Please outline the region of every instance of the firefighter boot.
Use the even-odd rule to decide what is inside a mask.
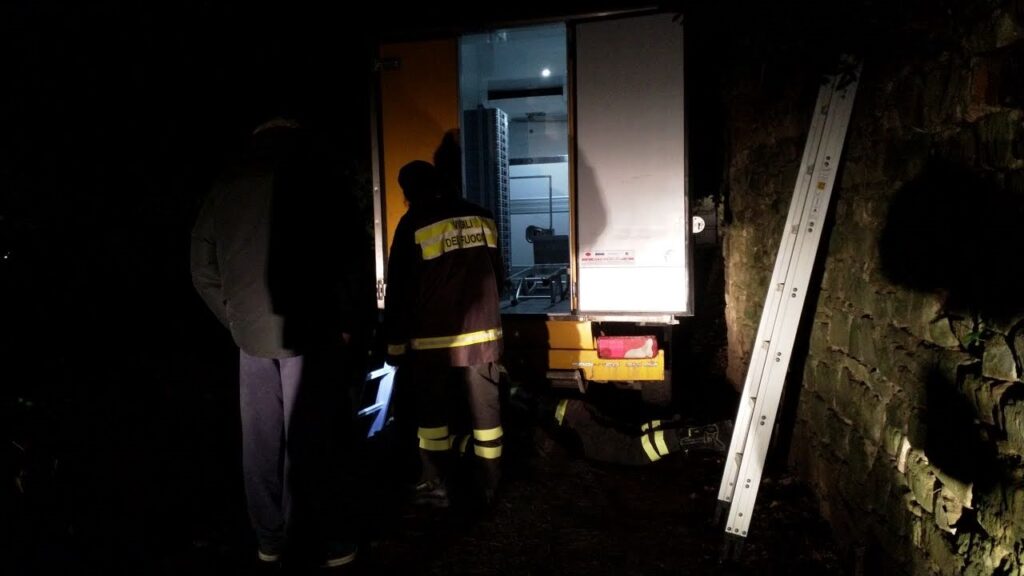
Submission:
[[[691,427],[684,430],[680,430],[679,445],[682,450],[706,450],[718,452],[725,452],[732,435],[733,424],[730,419],[716,423],[702,426]]]
[[[452,464],[452,455],[450,450],[427,450],[420,448],[421,475],[413,490],[413,505],[434,508],[445,508],[449,507],[448,485],[447,481]]]
[[[415,505],[431,508],[446,508],[450,505],[446,483],[439,479],[423,480],[415,486],[413,500]]]

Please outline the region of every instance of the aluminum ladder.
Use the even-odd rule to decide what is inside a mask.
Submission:
[[[817,98],[809,133],[757,333],[735,420],[735,427],[728,451],[719,491],[716,524],[727,507],[723,556],[738,557],[747,535],[769,445],[818,248],[851,113],[861,68],[860,62],[844,57],[838,72],[825,78]]]

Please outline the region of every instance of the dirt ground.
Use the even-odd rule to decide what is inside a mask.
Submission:
[[[850,564],[839,550],[808,489],[785,468],[785,446],[772,446],[747,539],[742,539],[739,555],[723,556],[724,520],[714,522],[724,455],[708,452],[677,453],[641,468],[601,464],[585,458],[513,402],[505,408],[506,445],[504,489],[491,515],[473,520],[452,511],[440,514],[380,514],[368,525],[370,541],[363,567],[371,574],[585,575],[752,574],[846,574]],[[637,392],[595,387],[586,399],[624,423],[675,416],[696,424],[734,418],[739,395],[725,380],[725,332],[719,261],[711,252],[698,262],[707,281],[698,314],[682,323],[674,335],[673,404],[661,408],[645,404]]]
[[[720,456],[700,453],[680,454],[645,467],[633,468],[599,464],[578,458],[540,433],[536,455],[517,463],[517,469],[506,478],[505,492],[490,516],[474,522],[453,514],[408,516],[391,529],[383,531],[371,545],[368,565],[379,574],[547,574],[578,575],[743,574],[842,574],[840,559],[826,526],[817,514],[808,493],[793,479],[783,473],[769,476],[763,484],[750,534],[735,562],[722,562],[723,529],[713,521],[723,460]]]
[[[353,466],[363,481],[356,496],[362,513],[354,521],[362,537],[359,573],[373,575],[614,575],[848,573],[852,563],[842,556],[807,489],[785,469],[784,450],[773,446],[748,535],[737,559],[723,559],[724,526],[713,522],[723,462],[721,453],[679,453],[639,468],[592,462],[549,434],[530,411],[512,403],[505,408],[504,486],[490,514],[474,518],[458,510],[416,511],[403,504],[389,434],[363,443]],[[255,541],[246,516],[239,455],[235,351],[225,335],[211,330],[209,339],[197,342],[192,356],[161,364],[148,355],[124,372],[144,376],[145,386],[80,387],[66,404],[4,406],[4,414],[23,414],[25,419],[3,418],[4,431],[11,433],[10,466],[0,511],[0,551],[18,574],[68,574],[195,575],[246,574],[255,555]],[[702,299],[717,313],[699,314],[683,325],[675,343],[675,402],[667,411],[644,404],[636,391],[593,390],[587,399],[621,419],[639,421],[676,414],[697,423],[734,417],[738,394],[724,380],[724,332],[720,301]]]
[[[786,470],[781,452],[773,447],[748,535],[737,559],[723,559],[724,528],[713,522],[723,464],[722,454],[705,452],[677,453],[647,466],[627,467],[592,462],[546,431],[529,412],[514,404],[506,408],[503,489],[490,514],[473,518],[457,508],[443,511],[415,510],[404,504],[394,468],[396,458],[387,433],[365,443],[355,463],[363,481],[356,496],[362,513],[355,520],[362,538],[360,573],[375,575],[507,574],[531,575],[792,574],[843,574],[851,563],[841,556],[808,491]],[[119,441],[106,456],[83,450],[77,458],[41,463],[31,470],[55,472],[56,484],[18,473],[23,494],[13,496],[4,534],[17,574],[154,574],[165,575],[246,574],[255,554],[255,542],[246,518],[237,448],[237,423],[230,417],[238,398],[222,390],[220,396],[198,402],[188,389],[165,399],[160,415],[142,414],[129,428],[139,434],[110,434]],[[687,402],[680,416],[695,421],[711,422],[734,415],[736,394],[726,383],[700,380],[680,391]],[[588,397],[626,419],[665,415],[642,403],[638,393],[614,390]]]
[[[360,574],[445,575],[543,575],[794,574],[844,574],[845,563],[806,489],[777,463],[770,466],[761,488],[750,532],[736,558],[723,557],[724,530],[714,520],[723,456],[712,452],[677,453],[649,466],[628,467],[592,462],[552,436],[515,406],[507,411],[504,489],[490,513],[479,517],[456,507],[445,510],[420,510],[402,503],[395,484],[386,434],[364,445],[365,480],[362,507]],[[244,572],[254,549],[243,518],[237,518],[233,534],[207,534],[194,539],[189,550],[163,558],[161,571],[166,574],[215,574]],[[631,414],[642,414],[645,408],[634,393],[614,391],[594,399]]]

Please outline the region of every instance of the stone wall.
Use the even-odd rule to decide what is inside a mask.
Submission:
[[[1024,285],[1021,272],[1024,232],[1024,2],[899,2],[890,7],[863,8],[837,30],[835,20],[816,22],[837,41],[863,38],[864,67],[833,202],[833,217],[820,249],[820,292],[807,300],[803,352],[790,367],[789,396],[797,395],[789,463],[814,487],[826,516],[863,570],[881,567],[914,574],[1024,574]],[[804,47],[772,42],[790,36],[781,29],[777,36],[751,39],[747,59],[735,49],[721,78],[729,133],[724,244],[730,379],[742,386],[818,87],[817,72],[793,57]]]

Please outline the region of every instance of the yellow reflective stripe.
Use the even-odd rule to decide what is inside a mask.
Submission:
[[[567,406],[568,399],[562,399],[558,404],[555,411],[555,418],[558,425],[561,425],[564,418]]]
[[[665,441],[664,431],[659,430],[654,432],[654,437],[655,445],[660,455],[664,456],[669,454],[669,450],[667,445]]]
[[[656,461],[660,459],[660,457],[652,444],[649,436],[645,434],[641,439],[642,446],[645,452],[648,457],[652,462]]]
[[[645,432],[652,429],[657,428],[661,425],[662,421],[659,419],[657,419],[641,425],[641,432]]]
[[[419,229],[414,234],[416,244],[420,246],[423,259],[428,260],[436,258],[449,251],[465,248],[484,246],[497,247],[497,227],[492,219],[479,216],[467,216],[444,220]]]
[[[450,438],[436,439],[431,439],[419,438],[419,448],[428,451],[447,451],[451,446]]]
[[[475,441],[482,442],[486,442],[496,440],[502,438],[503,434],[503,430],[501,426],[489,429],[473,429],[473,437]]]
[[[500,457],[502,453],[502,446],[491,447],[478,445],[474,445],[474,451],[475,455],[485,459],[496,459]]]
[[[432,428],[418,427],[417,436],[422,439],[433,440],[443,439],[449,437],[449,431],[448,426],[441,426]]]
[[[281,554],[268,554],[258,550],[258,559],[263,562],[278,562],[281,558]]]
[[[387,347],[387,353],[394,356],[401,355],[405,354],[407,348],[406,344],[389,344]]]
[[[464,435],[461,440],[459,444],[459,454],[465,454],[468,443],[470,438],[469,435]]]
[[[324,568],[333,568],[341,566],[348,564],[352,562],[356,559],[357,552],[353,552],[345,556],[338,558],[332,558],[326,561],[322,566]]]
[[[411,341],[411,345],[414,350],[426,350],[433,349],[452,348],[465,346],[498,340],[502,338],[502,330],[499,328],[491,329],[451,336],[447,336],[423,338],[416,338]]]

